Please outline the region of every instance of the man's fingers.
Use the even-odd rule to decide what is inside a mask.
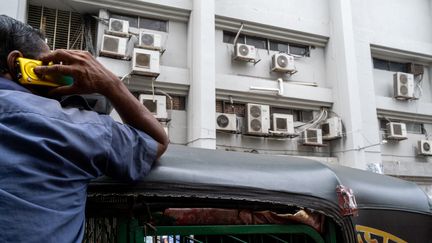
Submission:
[[[73,54],[69,51],[67,50],[59,49],[41,56],[39,59],[40,60],[44,63],[54,62],[55,63],[71,63],[74,58]]]
[[[37,75],[43,76],[47,74],[51,74],[58,73],[67,75],[71,75],[71,76],[75,73],[75,69],[72,67],[68,65],[64,65],[54,64],[56,65],[46,66],[36,66],[34,70]]]

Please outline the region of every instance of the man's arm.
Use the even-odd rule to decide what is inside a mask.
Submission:
[[[107,97],[113,105],[125,123],[133,127],[146,133],[154,139],[158,144],[157,159],[163,154],[167,148],[169,140],[162,126],[147,109],[144,105],[139,102],[128,90],[121,80],[97,61],[89,52],[70,50],[57,50],[39,58],[45,63],[53,61],[56,65],[36,67],[35,71],[38,75],[42,76],[46,74],[59,73],[72,76],[75,79],[73,85],[59,87],[53,90],[52,93],[58,95],[84,94],[99,93]]]

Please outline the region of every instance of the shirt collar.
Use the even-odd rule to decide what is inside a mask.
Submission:
[[[11,90],[24,92],[31,93],[30,91],[22,86],[11,80],[3,78],[0,77],[0,90]]]

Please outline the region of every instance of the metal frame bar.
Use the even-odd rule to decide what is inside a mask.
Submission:
[[[206,225],[204,226],[157,226],[155,231],[149,233],[154,236],[157,235],[227,235],[262,234],[305,234],[309,236],[318,243],[325,243],[325,242],[321,235],[309,226],[305,225],[221,225]]]

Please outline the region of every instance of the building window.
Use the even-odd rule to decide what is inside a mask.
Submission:
[[[223,42],[226,43],[234,44],[234,41],[236,34],[237,33],[229,32],[224,31],[223,34]],[[238,40],[237,38],[237,43],[245,44],[245,36],[243,35],[239,35]]]
[[[425,130],[424,131],[424,126],[422,123],[408,122],[402,122],[406,124],[406,128],[408,133],[415,134],[424,134]],[[385,119],[381,119],[379,120],[380,124],[380,128],[381,130],[385,130],[387,129],[387,125],[389,122],[389,121]],[[400,122],[398,121],[391,121],[394,122]]]
[[[395,72],[406,72],[408,71],[407,67],[407,63],[403,63],[385,60],[383,59],[373,58],[373,64],[375,69],[377,69]]]
[[[137,16],[133,16],[114,13],[111,13],[110,16],[112,18],[120,19],[129,21],[129,25],[130,27],[146,29],[164,32],[167,32],[167,29],[168,21],[149,18]]]
[[[96,21],[91,17],[82,15],[80,13],[49,8],[43,6],[29,5],[28,9],[27,22],[32,27],[40,30],[45,35],[47,43],[51,50],[60,49],[74,49],[87,50],[94,53],[94,48],[96,32]]]
[[[248,45],[252,45],[256,47],[257,48],[263,49],[267,49],[267,39],[258,37],[246,36],[246,44]]]
[[[310,46],[293,43],[283,42],[259,37],[244,35],[239,35],[237,42],[238,43],[246,44],[255,46],[256,48],[282,52],[290,54],[310,57]],[[223,31],[223,42],[226,43],[234,44],[234,40],[236,35],[236,33],[225,31]]]

